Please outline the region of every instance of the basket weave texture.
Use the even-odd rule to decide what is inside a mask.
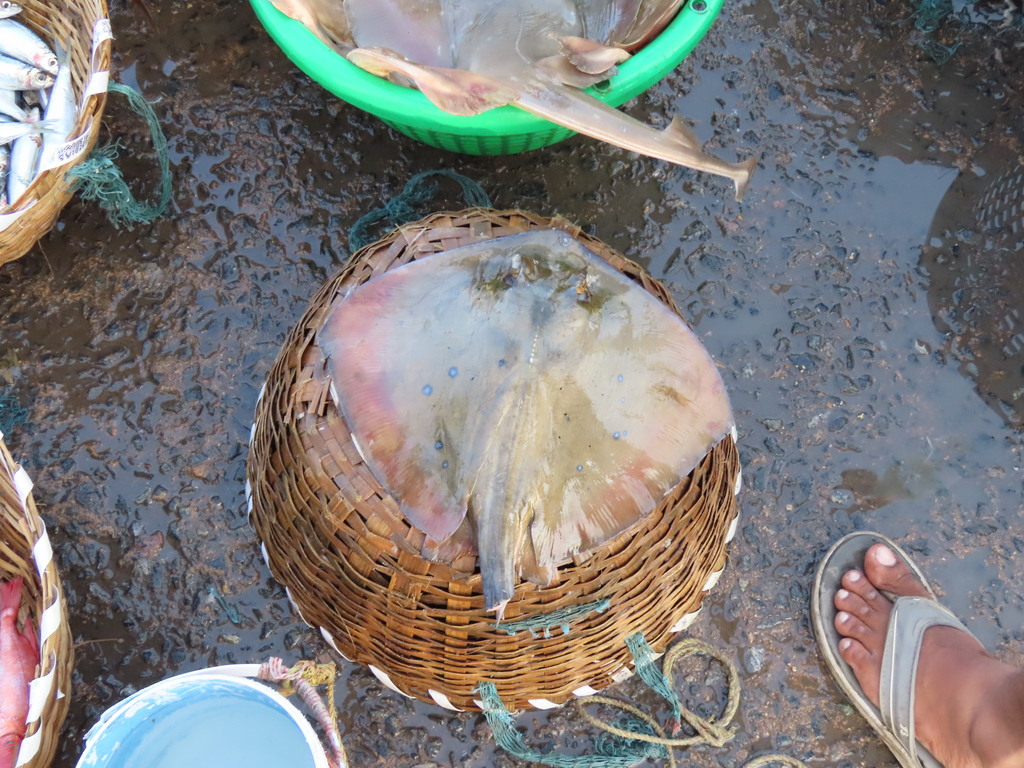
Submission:
[[[109,39],[99,44],[94,55],[92,49],[94,27],[97,21],[108,17],[106,0],[18,0],[24,9],[13,18],[39,34],[53,49],[55,44],[70,48],[71,54],[73,88],[79,105],[93,71],[104,72],[110,70],[111,44]],[[0,219],[13,213],[23,211],[10,225],[0,231],[0,265],[19,258],[29,251],[36,242],[54,226],[62,209],[74,193],[64,177],[75,164],[70,162],[41,173],[22,196],[0,212]],[[94,148],[107,95],[103,92],[90,96],[81,110],[70,138],[87,136],[83,155]]]
[[[284,343],[257,406],[247,470],[250,513],[273,575],[286,586],[301,616],[347,658],[367,665],[384,683],[402,693],[455,709],[481,709],[477,685],[490,680],[509,709],[555,706],[618,681],[631,674],[626,638],[640,631],[656,652],[662,652],[675,632],[688,625],[725,563],[725,547],[735,528],[740,467],[734,437],[726,436],[651,514],[586,557],[559,567],[559,578],[547,588],[521,581],[505,612],[505,623],[496,627],[493,612],[486,612],[474,557],[451,566],[422,558],[423,534],[407,522],[394,499],[383,490],[361,458],[330,395],[330,380],[315,336],[332,304],[351,287],[404,263],[462,245],[539,228],[561,228],[678,313],[668,291],[636,265],[570,223],[518,211],[472,210],[439,214],[405,226],[354,254],[344,269],[320,289]],[[603,608],[573,619],[569,635],[553,619],[551,632],[506,631],[502,628],[599,603]]]
[[[72,639],[60,579],[44,524],[37,512],[31,493],[31,483],[26,474],[13,460],[0,435],[0,582],[23,576],[22,612],[19,618],[31,623],[40,639],[40,664],[30,690],[30,714],[37,710],[38,716],[29,722],[16,764],[21,768],[45,768],[50,765],[58,745],[58,737],[69,707],[73,661]]]

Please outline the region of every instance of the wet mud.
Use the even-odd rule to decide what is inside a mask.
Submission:
[[[731,0],[709,35],[668,79],[624,107],[638,117],[664,123],[675,111],[691,118],[708,149],[730,160],[758,153],[759,167],[744,203],[734,203],[726,182],[576,137],[541,151],[506,157],[462,157],[418,144],[328,94],[287,60],[243,3],[212,0],[151,3],[153,21],[128,0],[114,0],[110,9],[115,39],[114,76],[152,99],[169,142],[175,192],[169,213],[152,225],[118,232],[95,204],[72,199],[54,229],[24,258],[0,268],[0,389],[28,411],[4,440],[29,472],[60,563],[77,645],[74,690],[56,768],[74,767],[85,731],[108,705],[162,677],[215,664],[331,657],[319,634],[302,623],[265,566],[245,514],[245,462],[255,401],[278,348],[314,292],[349,255],[347,232],[359,217],[396,196],[415,173],[447,167],[478,181],[498,207],[519,207],[576,222],[665,281],[721,370],[737,416],[745,483],[729,565],[690,633],[726,650],[740,670],[743,691],[735,738],[722,748],[695,747],[683,756],[703,765],[734,765],[764,750],[784,751],[817,766],[894,766],[891,756],[834,688],[816,651],[809,621],[809,592],[816,561],[832,541],[854,528],[876,528],[901,542],[920,562],[952,608],[1000,658],[1024,661],[1024,530],[1021,506],[1024,337],[1020,328],[1022,230],[991,222],[997,180],[1024,188],[1024,35],[1019,4],[981,4],[927,32],[918,28],[911,3]],[[452,713],[387,691],[365,669],[341,663],[338,690],[341,729],[353,766],[516,766],[524,763],[498,750],[482,715]],[[156,189],[156,166],[142,120],[112,95],[99,141],[121,140],[121,167],[141,197]],[[593,735],[570,708],[519,716],[528,741],[536,747],[586,751]],[[694,706],[713,711],[722,689],[697,666],[680,689]],[[457,188],[442,187],[433,210],[462,208]],[[934,43],[959,46],[945,62],[936,62]]]

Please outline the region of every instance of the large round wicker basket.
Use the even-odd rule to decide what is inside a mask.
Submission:
[[[0,432],[0,582],[20,577],[24,579],[22,618],[32,624],[40,641],[40,662],[35,678],[30,685],[29,720],[16,765],[20,768],[44,768],[50,765],[58,745],[58,737],[70,703],[73,646],[61,584],[45,526],[38,514],[31,493],[32,483],[23,469],[14,463]]]
[[[97,139],[101,117],[106,101],[106,87],[111,55],[110,28],[105,0],[18,0],[24,9],[13,18],[37,32],[50,46],[70,47],[73,87],[80,110],[74,129],[55,161],[61,164],[41,172],[22,196],[0,210],[0,264],[20,258],[55,224],[61,211],[75,191],[64,177],[78,160],[93,148]]]
[[[668,291],[636,265],[570,223],[517,211],[472,210],[434,215],[404,227],[355,253],[345,268],[320,289],[282,347],[257,405],[247,470],[247,493],[251,517],[273,575],[284,584],[300,615],[346,658],[367,665],[383,683],[404,694],[455,709],[482,709],[478,685],[490,681],[508,709],[547,708],[608,686],[630,675],[633,660],[625,639],[640,632],[656,653],[663,651],[674,633],[689,625],[724,566],[726,545],[735,531],[740,468],[734,434],[724,438],[651,514],[583,559],[560,566],[556,582],[544,588],[528,582],[519,583],[501,624],[485,609],[480,578],[472,560],[453,567],[421,557],[422,533],[410,525],[362,461],[343,418],[333,405],[325,362],[314,338],[332,304],[352,286],[409,261],[480,240],[551,226],[566,231],[678,313]]]

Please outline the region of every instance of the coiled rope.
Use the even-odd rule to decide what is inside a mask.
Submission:
[[[154,204],[137,201],[126,183],[120,170],[114,162],[118,157],[120,146],[117,141],[95,149],[81,162],[68,171],[66,178],[82,199],[99,202],[114,227],[132,229],[138,224],[148,224],[164,213],[170,201],[172,192],[172,179],[169,163],[166,139],[151,104],[132,88],[112,81],[108,85],[108,91],[121,94],[127,97],[130,107],[147,122],[160,169],[159,196]]]
[[[670,768],[677,768],[678,762],[672,750],[703,744],[721,747],[734,737],[736,729],[731,723],[738,710],[740,697],[739,675],[735,665],[722,651],[694,638],[685,639],[672,646],[665,655],[660,670],[653,666],[651,649],[641,635],[634,635],[626,641],[634,655],[638,676],[672,706],[673,715],[667,729],[632,702],[602,695],[593,695],[577,699],[577,709],[582,718],[613,738],[595,741],[595,754],[575,756],[539,752],[527,746],[511,715],[501,702],[493,682],[481,683],[478,689],[483,701],[485,714],[499,746],[519,758],[561,768],[624,768],[647,758],[667,758]],[[675,665],[680,659],[694,655],[706,656],[721,665],[727,675],[727,691],[722,712],[716,717],[702,718],[682,704],[675,693]],[[776,763],[794,768],[807,768],[803,762],[789,755],[767,753],[751,757],[741,768],[756,768]],[[588,712],[586,708],[593,705],[604,705],[627,715],[617,723],[608,722]],[[679,736],[683,722],[692,729],[693,735]]]

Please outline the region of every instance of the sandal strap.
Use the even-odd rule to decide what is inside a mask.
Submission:
[[[914,722],[915,683],[924,632],[932,626],[950,626],[961,630],[974,637],[963,623],[945,607],[930,598],[903,596],[895,600],[891,615],[884,649],[879,682],[879,709],[883,722],[912,756],[927,768],[942,766],[916,741]]]

